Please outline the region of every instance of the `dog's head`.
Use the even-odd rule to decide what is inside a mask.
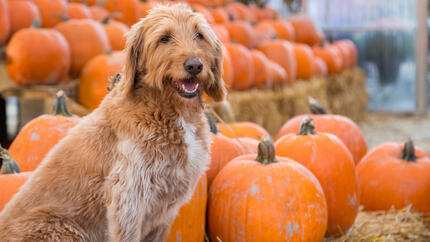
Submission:
[[[179,4],[171,6],[159,6],[150,11],[148,15],[132,27],[127,37],[126,50],[126,61],[124,69],[124,76],[125,91],[129,93],[141,85],[147,85],[158,90],[174,92],[177,97],[188,99],[199,98],[204,90],[214,101],[221,101],[226,93],[222,76],[223,46],[202,15],[192,12],[186,5]]]

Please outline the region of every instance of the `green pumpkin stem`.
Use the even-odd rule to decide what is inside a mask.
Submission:
[[[14,159],[10,156],[8,151],[7,150],[0,146],[0,169],[2,165],[3,167],[3,174],[11,174],[20,173],[21,171],[18,165]]]
[[[302,121],[300,125],[300,130],[298,134],[299,135],[305,135],[312,134],[316,134],[315,130],[315,126],[314,121],[310,116],[306,116]]]
[[[402,155],[401,158],[407,162],[415,162],[417,158],[417,157],[415,154],[415,149],[413,141],[409,138],[405,143],[402,151]]]
[[[66,103],[65,95],[63,90],[59,90],[56,95],[56,98],[54,102],[54,106],[53,110],[54,110],[53,114],[56,115],[60,115],[68,117],[71,117],[72,115],[68,110]]]
[[[211,133],[216,134],[218,134],[218,131],[215,121],[209,113],[205,112],[205,115],[208,120],[209,125]]]
[[[308,98],[309,107],[311,111],[312,114],[320,115],[321,114],[327,114],[327,112],[323,106],[315,99],[311,97]]]
[[[35,18],[32,23],[30,27],[30,28],[34,28],[36,29],[41,27],[41,20],[39,18]]]
[[[275,150],[273,142],[270,137],[266,136],[262,136],[264,137],[260,137],[260,142],[258,146],[258,152],[256,160],[262,164],[269,164],[277,162]]]

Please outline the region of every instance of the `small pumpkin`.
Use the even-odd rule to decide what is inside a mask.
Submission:
[[[315,74],[323,77],[328,75],[328,72],[327,65],[320,57],[314,56]]]
[[[287,134],[275,142],[276,155],[283,157],[287,157],[296,161],[308,168],[316,177],[322,186],[327,201],[328,211],[328,222],[327,235],[332,236],[342,234],[346,232],[354,222],[359,210],[359,191],[358,182],[353,159],[351,154],[341,141],[336,136],[327,133],[315,132],[313,120],[308,115],[302,121],[299,133],[295,134]]]
[[[273,87],[278,88],[288,83],[288,75],[283,67],[276,63],[276,62],[269,60],[269,66],[271,70],[272,74],[272,82]]]
[[[42,27],[47,28],[51,28],[58,24],[58,23],[62,22],[62,19],[58,16],[68,16],[68,12],[67,1],[65,0],[32,0],[32,1],[38,8],[40,12],[41,17]]]
[[[9,17],[8,8],[8,2],[5,0],[0,0],[0,30],[1,28],[0,35],[0,46],[1,46],[6,43],[8,39],[10,34],[10,30],[11,26]]]
[[[96,5],[94,6],[89,7],[89,9],[91,13],[92,18],[97,21],[101,21],[105,19],[109,14],[109,12],[104,8]]]
[[[315,66],[314,55],[311,48],[307,45],[298,43],[294,43],[293,45],[294,55],[296,59],[297,65],[297,78],[306,80],[312,77],[315,73]]]
[[[275,29],[270,23],[266,22],[260,22],[253,27],[254,31],[255,38],[256,44],[254,45],[258,46],[264,43],[264,42],[272,40],[278,38],[278,37],[277,33]]]
[[[69,3],[68,6],[68,17],[72,19],[87,19],[92,18],[91,12],[89,8],[85,5],[80,3]]]
[[[342,60],[342,65],[341,70],[348,69],[351,65],[352,58],[352,54],[350,49],[349,46],[348,46],[341,42],[337,41],[336,41],[332,43],[332,46],[336,48],[340,55]]]
[[[256,23],[257,21],[257,19],[253,12],[248,9],[247,6],[240,2],[235,2],[230,4],[225,7],[228,13],[232,16],[233,16],[234,20],[239,20],[246,21],[252,23]]]
[[[232,88],[238,90],[246,90],[253,86],[254,82],[254,68],[251,53],[244,45],[230,43],[225,45],[230,55],[232,63],[234,76],[234,80],[232,84]]]
[[[250,242],[259,241],[278,241],[322,241],[327,227],[327,204],[321,186],[313,174],[307,169],[293,160],[275,155],[275,150],[270,140],[266,137],[259,143],[258,154],[251,154],[238,157],[225,166],[217,176],[210,187],[209,194],[208,217],[208,228],[211,241],[246,241]]]
[[[87,63],[84,67],[81,74],[79,86],[78,91],[79,102],[85,107],[92,110],[98,107],[101,102],[108,92],[109,78],[113,76],[117,73],[122,71],[123,66],[124,62],[124,54],[121,52],[113,52],[96,56]]]
[[[412,140],[409,140],[403,144],[391,142],[381,144],[372,149],[360,162],[357,167],[360,189],[361,203],[366,210],[388,210],[392,207],[399,209],[412,204],[413,208],[426,216],[430,216],[430,205],[429,201],[430,193],[430,158],[427,153],[418,147],[415,147]]]
[[[19,190],[22,185],[26,182],[32,173],[33,172],[22,172],[17,164],[10,156],[7,150],[1,147],[0,148],[0,168],[4,167],[3,168],[3,172],[0,176],[0,187],[3,187],[0,191],[0,212],[5,206]]]
[[[285,40],[271,40],[273,41],[266,42],[260,45],[258,48],[261,51],[271,60],[277,63],[282,66],[285,70],[288,76],[288,83],[292,83],[296,79],[297,71],[297,63],[294,52],[293,45],[289,42]]]
[[[46,114],[40,116],[26,124],[21,130],[16,137],[9,148],[10,156],[17,161],[22,171],[31,171],[35,170],[46,155],[62,138],[66,136],[68,130],[78,124],[80,118],[71,116],[67,108],[64,93],[61,91],[57,93],[54,108],[54,113],[51,115]]]
[[[337,48],[331,45],[326,43],[321,46],[314,46],[312,49],[315,56],[319,57],[326,63],[328,71],[328,74],[334,74],[342,70],[342,59],[341,55],[337,49]]]
[[[277,20],[269,21],[267,22],[269,23],[273,26],[277,33],[277,36],[281,39],[287,40],[290,41],[295,41],[295,30],[293,26],[289,21],[281,19]]]
[[[204,174],[199,180],[195,188],[192,198],[179,209],[178,214],[173,223],[170,229],[169,236],[168,234],[167,242],[199,242],[204,241],[205,233],[205,219],[206,215],[207,193],[207,184],[206,177]]]
[[[230,21],[229,16],[227,12],[224,8],[215,8],[211,10],[210,11],[212,16],[215,22],[215,23],[220,24],[226,23]]]
[[[307,44],[307,45],[312,46],[321,43],[324,39],[324,37],[322,31],[316,27],[315,23],[313,21],[308,15],[302,14],[288,19],[288,20],[292,25],[295,31],[295,38],[296,42]]]
[[[29,28],[32,24],[35,19],[40,19],[40,13],[37,7],[33,2],[29,1],[8,1],[8,12],[10,20],[10,30],[12,34],[23,28]]]
[[[367,152],[367,145],[363,134],[357,124],[356,124],[350,119],[344,116],[327,114],[327,113],[323,106],[314,99],[310,98],[309,103],[310,109],[313,114],[309,116],[315,121],[315,127],[317,132],[322,132],[334,134],[336,136],[342,141],[352,154],[356,165]],[[277,136],[277,140],[285,135],[299,132],[301,123],[306,116],[304,115],[300,115],[295,117],[294,117],[285,123],[280,130]]]
[[[66,39],[57,31],[53,29],[38,29],[38,21],[35,21],[32,28],[23,29],[14,34],[9,43],[6,50],[7,68],[8,73],[12,80],[18,84],[22,85],[35,84],[56,84],[66,77],[71,65],[70,59],[71,51]],[[40,50],[43,45],[43,51]]]
[[[126,35],[129,30],[128,26],[120,22],[110,19],[114,16],[113,15],[109,15],[103,20],[102,21],[103,29],[104,29],[109,40],[110,45],[112,50],[116,51],[117,50],[123,50],[125,47],[126,39]]]
[[[228,128],[225,124],[218,123],[217,126],[218,130],[223,134],[228,137],[232,138],[241,137],[247,137],[252,138],[257,140],[261,139],[259,138],[265,136],[270,136],[268,132],[262,127],[254,123],[250,122],[235,122],[237,123],[228,124]]]
[[[343,39],[343,40],[338,41],[338,43],[341,43],[349,48],[350,54],[350,61],[348,67],[348,68],[352,68],[356,66],[357,65],[358,57],[358,51],[356,45],[352,41],[347,39]]]
[[[105,53],[111,49],[108,38],[101,24],[91,19],[79,19],[73,20],[74,19],[63,22],[56,26],[56,29],[66,38],[71,50],[71,77],[78,77],[85,63],[97,55]]]
[[[229,32],[230,40],[243,45],[249,48],[252,48],[255,44],[255,34],[252,27],[248,22],[244,21],[232,21],[234,22],[229,22],[225,24],[225,26]]]
[[[267,89],[272,87],[273,82],[272,71],[269,65],[270,65],[269,61],[265,55],[260,51],[256,50],[252,50],[251,53],[252,58],[254,67],[254,78],[255,82],[254,83],[255,87],[259,88],[260,89]]]
[[[138,0],[105,0],[104,5],[105,8],[111,12],[116,12],[121,13],[115,18],[122,22],[130,26],[137,22],[140,14],[139,9],[139,4]]]

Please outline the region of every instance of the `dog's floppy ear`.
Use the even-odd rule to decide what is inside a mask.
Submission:
[[[218,102],[223,101],[227,93],[227,91],[224,85],[224,79],[223,81],[222,76],[223,66],[222,68],[223,60],[223,53],[224,49],[222,44],[221,43],[218,39],[216,39],[215,44],[215,50],[216,54],[214,55],[214,59],[211,65],[211,70],[214,77],[214,79],[212,83],[206,88],[206,92],[214,101]]]
[[[140,21],[133,26],[127,34],[127,38],[125,50],[124,76],[123,83],[123,91],[127,94],[132,92],[135,87],[138,80],[140,74],[144,72],[144,58],[143,54],[144,50],[144,34],[143,21]]]

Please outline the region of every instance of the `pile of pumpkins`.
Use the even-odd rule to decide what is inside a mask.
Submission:
[[[170,232],[169,241],[202,242],[207,232],[210,241],[264,241],[267,237],[274,241],[322,241],[325,236],[335,236],[345,233],[353,224],[361,204],[367,210],[387,210],[394,206],[397,210],[410,204],[426,216],[430,216],[430,204],[427,200],[430,196],[430,156],[408,140],[405,144],[397,143],[384,143],[367,152],[366,142],[358,126],[351,120],[343,116],[326,114],[324,109],[317,102],[311,101],[312,114],[297,116],[287,121],[278,133],[274,143],[265,129],[254,123],[242,122],[227,124],[223,122],[216,124],[211,115],[207,114],[212,133],[211,162],[206,174],[202,176],[191,200],[181,208]],[[80,118],[71,115],[67,110],[63,93],[58,93],[53,114],[40,116],[28,123],[20,132],[9,148],[10,157],[6,150],[1,150],[0,155],[3,162],[3,173],[0,177],[0,211],[38,166],[48,151],[65,135],[69,129],[79,123]]]
[[[79,90],[79,101],[85,107],[92,110],[96,108],[106,94],[109,77],[122,70],[124,57],[121,52],[125,44],[125,38],[130,26],[146,15],[151,8],[162,2],[153,0],[75,0],[68,2],[64,0],[0,0],[0,46],[6,44],[7,71],[11,79],[20,85],[45,84],[51,85],[75,79],[80,79]],[[188,0],[187,3],[194,11],[202,13],[226,48],[223,66],[223,78],[230,89],[239,90],[276,88],[293,83],[297,80],[307,80],[315,75],[323,76],[336,73],[355,66],[357,62],[357,48],[351,40],[341,40],[330,43],[324,41],[322,31],[317,28],[309,16],[301,15],[282,19],[278,12],[269,6],[258,6],[252,3],[247,5],[230,0],[218,1]]]

